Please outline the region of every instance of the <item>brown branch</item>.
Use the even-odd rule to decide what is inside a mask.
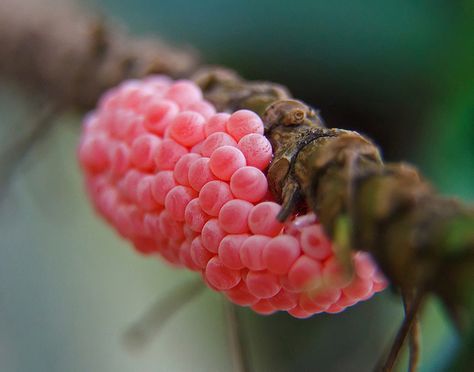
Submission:
[[[90,109],[104,90],[124,79],[160,72],[173,76],[192,76],[202,88],[207,98],[221,110],[248,108],[260,114],[266,126],[266,134],[273,144],[275,156],[268,173],[271,189],[284,205],[279,218],[284,219],[295,209],[311,208],[316,212],[329,235],[353,249],[370,251],[392,284],[404,290],[408,288],[425,289],[439,296],[460,328],[472,328],[473,302],[469,298],[474,291],[474,210],[468,205],[438,195],[413,167],[403,164],[384,164],[377,147],[368,139],[355,132],[326,128],[317,112],[301,102],[293,100],[285,88],[276,84],[245,81],[232,71],[213,68],[194,73],[198,64],[193,54],[168,47],[156,39],[150,40],[129,37],[125,32],[103,21],[99,16],[88,14],[62,6],[50,7],[44,4],[32,8],[30,1],[3,0],[0,5],[0,73],[26,84],[55,101],[79,109]]]
[[[91,109],[103,91],[125,79],[136,78],[152,73],[162,73],[176,77],[188,75],[197,65],[196,53],[186,50],[181,50],[170,47],[156,38],[132,38],[122,29],[108,22],[98,13],[87,12],[63,1],[46,0],[1,0],[0,5],[0,74],[21,82],[65,106],[81,109]]]

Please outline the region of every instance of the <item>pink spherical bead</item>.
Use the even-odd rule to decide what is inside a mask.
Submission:
[[[160,224],[159,220],[160,214],[158,213],[147,213],[144,217],[144,226],[148,236],[155,238],[153,239],[158,239],[162,237],[163,233],[160,228]]]
[[[261,202],[255,206],[250,213],[248,222],[250,230],[255,234],[265,235],[270,236],[275,236],[279,234],[283,227],[283,224],[279,222],[276,218],[277,215],[281,209],[281,206],[276,203],[272,202]]]
[[[299,306],[297,306],[293,308],[289,310],[288,309],[288,313],[294,317],[300,319],[306,319],[314,315],[314,313],[308,312],[303,309]]]
[[[251,111],[247,110],[239,110],[232,114],[227,122],[226,127],[228,133],[233,136],[236,141],[240,141],[241,138],[248,134],[253,133],[264,134],[264,129],[263,124],[259,116],[255,113]]]
[[[220,210],[224,204],[233,198],[229,185],[225,182],[219,181],[212,181],[205,184],[199,193],[199,199],[202,209],[208,214],[212,216],[218,216]]]
[[[205,120],[203,116],[195,112],[190,111],[186,111],[178,114],[170,126],[170,137],[175,140],[179,144],[187,147],[191,147],[204,140],[204,126]]]
[[[143,118],[139,116],[131,110],[121,108],[112,113],[111,117],[107,118],[109,126],[110,133],[115,137],[129,142],[133,141],[134,137],[132,134],[136,131],[135,130],[143,125]]]
[[[247,239],[248,235],[246,234],[241,234],[237,235],[228,235],[224,237],[220,243],[218,250],[219,257],[224,265],[231,269],[238,270],[244,268],[240,258],[240,249],[243,242]]]
[[[264,315],[269,315],[274,313],[277,311],[267,299],[262,299],[258,301],[258,302],[251,306],[251,309],[259,314]]]
[[[244,281],[241,281],[237,286],[225,292],[228,298],[233,302],[241,306],[250,306],[258,302],[260,299],[256,297],[250,293]]]
[[[332,253],[332,245],[326,236],[321,225],[309,225],[311,226],[304,227],[301,231],[301,238],[300,238],[302,250],[309,256],[315,259],[320,260],[324,260],[329,257]]]
[[[90,138],[84,139],[82,141],[79,148],[79,157],[81,165],[88,171],[92,173],[96,173],[104,171],[109,165],[108,148],[108,143],[106,139],[102,137],[98,136],[91,136]]]
[[[153,196],[151,191],[154,177],[150,175],[148,176],[142,177],[137,186],[137,203],[143,210],[147,211],[156,210],[159,206]]]
[[[272,147],[270,143],[266,137],[260,134],[254,133],[243,136],[238,143],[238,147],[244,155],[247,161],[247,165],[253,166],[261,170],[266,169],[270,163],[273,155]]]
[[[160,228],[164,235],[169,238],[176,241],[182,241],[184,238],[183,223],[175,220],[167,210],[160,213]]]
[[[257,297],[262,298],[269,298],[274,296],[280,291],[281,287],[279,283],[278,277],[271,273],[267,271],[252,271],[247,274],[246,280],[246,284],[249,289],[250,293]]]
[[[255,271],[260,270],[266,269],[265,263],[263,259],[263,254],[264,248],[271,238],[261,235],[250,235],[242,245],[240,250],[241,260],[244,265],[248,268]]]
[[[174,119],[178,113],[179,109],[177,104],[169,100],[164,100],[158,96],[157,98],[148,100],[148,101],[144,106],[143,112],[145,117],[144,124],[145,127],[148,131],[158,135],[163,135],[163,134],[168,126]]]
[[[154,240],[141,237],[137,237],[137,238],[132,239],[132,241],[136,251],[144,255],[148,255],[156,253],[158,251],[155,243]]]
[[[211,156],[209,165],[211,170],[215,176],[223,180],[228,181],[237,169],[244,167],[246,165],[246,161],[244,156],[240,150],[235,147],[231,146],[222,146],[213,151]]]
[[[320,313],[326,310],[328,306],[323,306],[313,301],[306,293],[302,293],[300,296],[299,301],[299,307],[300,307],[305,311],[310,312],[308,313],[315,314]]]
[[[210,159],[206,157],[202,158],[199,158],[195,160],[190,164],[188,172],[188,176],[189,184],[197,191],[201,190],[203,186],[211,181],[216,179],[211,170],[209,165]]]
[[[176,82],[170,86],[165,96],[165,98],[171,99],[175,102],[182,108],[190,105],[201,100],[202,100],[202,93],[198,86],[194,83],[190,81],[182,80]]]
[[[368,253],[359,251],[355,254],[353,258],[355,270],[358,276],[364,279],[372,278],[376,271],[376,267],[372,259]]]
[[[154,198],[159,204],[164,205],[166,196],[171,189],[177,185],[175,180],[173,176],[173,171],[159,171],[154,177],[151,187],[151,191]]]
[[[328,307],[337,302],[340,298],[342,294],[341,290],[337,288],[325,287],[321,287],[323,288],[318,288],[308,294],[311,300],[322,307]]]
[[[269,302],[276,308],[280,310],[285,310],[287,311],[297,306],[298,302],[298,295],[294,293],[287,291],[286,290],[282,288],[277,294],[269,299]]]
[[[161,141],[158,137],[149,134],[145,134],[135,139],[132,144],[131,151],[131,161],[133,165],[139,169],[146,171],[153,170],[155,166],[154,159],[154,155],[157,148]]]
[[[229,135],[226,133],[218,132],[210,135],[205,139],[202,145],[201,152],[203,156],[210,157],[215,150],[223,146],[230,146],[237,147],[237,142]]]
[[[192,153],[189,153],[180,158],[176,164],[174,168],[174,177],[176,181],[180,184],[185,186],[189,186],[189,182],[188,175],[189,169],[192,162],[200,158],[200,155]]]
[[[252,202],[259,202],[266,194],[268,189],[268,185],[266,177],[259,169],[251,166],[246,166],[235,171],[230,180],[230,187],[235,197]]]
[[[164,139],[159,145],[155,153],[155,163],[158,170],[173,170],[175,165],[179,159],[183,156],[188,153],[187,149],[174,141],[170,139]]]
[[[226,125],[228,120],[230,116],[230,114],[224,113],[217,113],[209,118],[204,127],[204,129],[206,137],[210,136],[212,133],[221,132],[226,132]]]
[[[191,188],[184,186],[179,185],[170,190],[166,196],[165,201],[165,208],[176,221],[184,221],[186,207],[191,200],[197,197],[197,192]]]
[[[305,290],[322,284],[322,277],[321,273],[322,269],[322,265],[318,261],[314,260],[307,256],[303,255],[296,260],[290,269],[288,273],[288,278],[291,285],[299,290]]]
[[[366,296],[371,294],[373,283],[370,279],[363,279],[359,277],[355,277],[350,283],[349,285],[342,289],[344,295],[350,298],[362,298]]]
[[[132,169],[127,172],[118,185],[119,189],[121,192],[122,196],[131,201],[137,201],[137,194],[138,184],[142,178],[144,174],[134,169]]]
[[[202,244],[210,251],[217,254],[219,245],[222,240],[226,235],[226,234],[222,229],[219,224],[217,219],[210,219],[204,226],[201,233]]]
[[[216,111],[213,105],[206,101],[198,101],[196,102],[191,104],[185,107],[185,109],[191,111],[196,112],[202,115],[206,120],[212,117],[216,112]]]
[[[351,281],[353,279],[349,272],[344,269],[344,268],[334,255],[328,259],[324,262],[323,273],[323,279],[326,285],[332,287],[341,288],[347,286]]]
[[[190,248],[191,244],[189,241],[183,241],[180,246],[179,249],[179,258],[181,263],[187,268],[193,271],[201,271],[201,268],[197,265],[195,263],[191,256],[191,252]]]
[[[205,213],[202,209],[198,198],[195,198],[188,203],[185,210],[184,217],[187,226],[189,226],[193,231],[197,232],[201,232],[205,224],[211,217]]]
[[[206,249],[202,244],[200,237],[195,237],[192,241],[190,249],[190,254],[196,266],[202,269],[205,269],[210,259],[215,256],[215,255]]]
[[[114,178],[115,177],[119,177],[123,175],[129,168],[130,164],[130,151],[128,146],[121,142],[114,150],[111,159],[110,170]]]
[[[285,274],[300,255],[301,252],[298,240],[292,236],[282,235],[272,239],[264,248],[263,257],[266,267],[272,272],[279,274]]]
[[[218,218],[219,223],[223,230],[231,234],[238,234],[247,232],[249,231],[247,220],[248,220],[248,216],[253,206],[252,204],[243,200],[235,199],[229,201],[221,207]]]
[[[240,272],[237,270],[232,270],[226,267],[218,257],[214,257],[209,260],[205,270],[205,275],[210,284],[211,284],[216,288],[220,290],[228,290],[234,287],[239,283],[241,279]]]

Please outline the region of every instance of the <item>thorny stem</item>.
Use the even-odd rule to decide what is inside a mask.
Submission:
[[[10,147],[0,153],[0,200],[2,200],[7,186],[16,169],[25,157],[34,146],[37,143],[47,134],[54,123],[56,118],[62,111],[62,107],[53,103],[49,103],[43,109],[33,121],[33,127],[28,133],[18,140]]]
[[[420,318],[419,314],[415,314],[415,318],[412,325],[409,336],[409,351],[408,372],[417,372],[420,359]],[[405,313],[406,315],[410,309],[412,305],[413,297],[414,296],[413,291],[407,291],[402,295]]]
[[[226,316],[228,335],[233,364],[233,372],[250,372],[250,368],[248,356],[246,352],[246,346],[244,343],[243,330],[242,325],[237,312],[236,306],[229,301],[224,301],[225,312]]]
[[[405,317],[399,329],[391,347],[388,355],[385,359],[380,361],[373,372],[392,372],[399,355],[401,349],[406,339],[412,328],[417,322],[417,315],[426,296],[425,291],[418,291],[414,296],[408,309],[405,314]],[[411,368],[410,371],[414,371]],[[416,365],[414,365],[415,369]]]
[[[179,287],[174,289],[164,297],[160,297],[139,319],[128,328],[124,334],[124,338],[125,344],[132,350],[142,349],[158,332],[163,325],[173,316],[188,303],[200,294],[205,288],[201,281],[193,281],[185,283]]]

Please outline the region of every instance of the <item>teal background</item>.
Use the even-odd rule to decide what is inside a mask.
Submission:
[[[249,79],[268,79],[287,85],[294,95],[319,108],[328,125],[360,130],[380,144],[387,160],[414,162],[441,191],[473,201],[474,193],[474,7],[473,1],[368,1],[202,1],[90,0],[83,4],[120,20],[135,34],[158,34],[173,44],[196,47],[205,63],[229,65]],[[25,158],[0,203],[0,371],[228,371],[232,369],[222,297],[208,290],[176,313],[148,346],[136,354],[123,347],[121,334],[154,301],[194,275],[167,267],[163,262],[138,257],[104,222],[95,216],[85,196],[75,157],[80,118],[72,114],[63,115],[44,139]],[[242,308],[239,312],[252,371],[369,371],[395,333],[403,314],[399,301],[389,290],[338,315],[321,315],[302,321],[280,314],[264,318]],[[423,313],[423,372],[447,370],[456,357],[460,342],[439,303],[432,299]],[[5,149],[27,129],[38,107],[11,85],[0,86],[0,149]]]

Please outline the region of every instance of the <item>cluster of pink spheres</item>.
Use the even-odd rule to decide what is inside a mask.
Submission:
[[[215,108],[203,99],[201,90],[192,82],[183,80],[174,82],[162,75],[138,81],[128,81],[106,93],[101,100],[97,110],[86,118],[79,150],[79,159],[86,176],[87,189],[98,211],[143,254],[159,254],[172,264],[201,272],[208,287],[223,293],[236,304],[248,306],[262,315],[284,310],[296,317],[304,318],[320,312],[337,313],[385,288],[386,282],[366,252],[353,254],[354,276],[349,276],[336,259],[330,243],[313,214],[295,217],[284,225],[275,218],[281,207],[273,201],[269,192],[265,172],[272,158],[272,146],[263,134],[263,124],[259,116],[249,110],[240,110],[232,114],[216,113]]]

